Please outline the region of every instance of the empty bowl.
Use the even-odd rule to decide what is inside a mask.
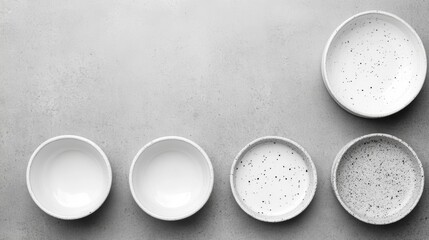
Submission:
[[[132,195],[137,204],[148,214],[158,219],[171,221],[178,220],[191,216],[204,206],[212,192],[214,177],[212,164],[209,158],[202,148],[195,143],[185,138],[172,136],[174,137],[164,137],[154,140],[146,145],[138,152],[133,161],[131,166],[129,180]]]
[[[309,155],[300,145],[286,138],[269,136],[257,139],[250,143],[240,151],[235,159],[231,168],[230,179],[232,192],[237,203],[245,212],[256,219],[267,222],[278,222],[290,219],[301,213],[310,203],[315,193],[317,184],[317,176],[316,169]]]
[[[380,11],[368,11],[356,15],[348,19],[337,28],[328,40],[322,59],[322,74],[325,86],[332,97],[340,106],[351,113],[361,117],[374,118],[384,117],[396,113],[413,101],[420,91],[425,81],[427,62],[424,46],[414,29],[403,20],[392,14]]]
[[[346,145],[338,154],[333,164],[331,178],[332,186],[337,198],[346,211],[361,221],[372,224],[387,224],[395,222],[406,216],[417,204],[422,194],[424,186],[424,174],[422,165],[416,154],[410,146],[398,138],[387,134],[371,134],[357,138]]]
[[[43,211],[52,216],[61,219],[70,220],[84,217],[96,211],[103,203],[107,197],[111,188],[112,176],[111,168],[108,159],[102,150],[94,142],[82,137],[69,135],[53,137],[46,141],[39,146],[32,155],[28,164],[26,179],[29,192],[33,200]]]

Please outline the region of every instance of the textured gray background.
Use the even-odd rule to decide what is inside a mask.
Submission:
[[[354,137],[373,132],[386,132],[402,138],[412,146],[421,158],[425,171],[429,174],[429,85],[425,84],[421,93],[411,105],[396,115],[378,120],[362,119],[346,113],[329,96],[322,82],[320,71],[321,54],[328,37],[343,20],[361,11],[379,9],[399,15],[413,26],[429,50],[429,1],[331,1],[175,0],[70,1],[56,0],[0,0],[0,239],[143,239],[166,238],[193,239],[423,239],[429,238],[429,185],[427,180],[424,194],[416,209],[402,221],[388,226],[373,226],[357,221],[342,208],[332,193],[329,180],[331,164],[338,150]],[[234,157],[245,144],[263,135],[277,135],[291,138],[305,147],[312,156],[318,171],[319,183],[315,198],[307,210],[293,220],[277,224],[268,224],[254,220],[245,214],[234,201],[229,184],[229,170]],[[97,212],[86,218],[75,221],[56,220],[38,209],[28,194],[25,181],[25,171],[30,154],[44,140],[60,134],[82,135],[98,143],[109,157],[113,171],[113,184],[109,198]],[[133,202],[128,185],[128,173],[133,155],[148,141],[164,135],[178,135],[192,139],[202,146],[211,158],[215,173],[215,183],[212,196],[204,208],[191,218],[176,222],[164,222],[149,217]]]

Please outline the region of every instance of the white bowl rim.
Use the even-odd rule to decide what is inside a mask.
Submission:
[[[86,138],[80,136],[74,135],[60,135],[51,138],[45,141],[37,147],[31,156],[27,167],[26,176],[26,181],[28,190],[33,200],[39,208],[49,215],[56,218],[64,220],[74,220],[78,219],[83,218],[93,213],[100,208],[107,198],[110,192],[112,183],[112,172],[110,163],[106,155],[102,149],[98,145],[92,141]],[[104,161],[108,174],[108,187],[105,192],[103,197],[101,198],[99,202],[92,210],[80,215],[72,216],[63,215],[58,213],[53,212],[44,207],[39,201],[35,195],[32,189],[30,178],[30,173],[33,163],[33,161],[37,155],[40,151],[42,149],[46,146],[51,143],[60,140],[64,139],[72,139],[81,141],[86,143],[92,146],[100,154]]]
[[[424,187],[424,170],[421,162],[414,150],[405,142],[401,139],[392,135],[384,133],[372,133],[365,135],[361,136],[354,139],[348,143],[340,150],[335,159],[332,166],[331,171],[331,185],[336,197],[345,210],[350,214],[361,221],[367,223],[375,225],[383,225],[390,224],[396,222],[400,220],[409,214],[415,207],[418,203],[423,193]],[[373,137],[384,137],[398,142],[407,148],[412,154],[414,158],[417,162],[422,174],[423,178],[420,189],[417,189],[418,193],[418,197],[415,198],[413,203],[410,208],[405,211],[402,216],[400,215],[396,218],[391,219],[388,221],[371,221],[373,220],[363,218],[354,213],[345,203],[340,196],[337,186],[336,175],[338,168],[340,162],[346,152],[353,146],[358,142],[364,139],[372,138]]]
[[[392,115],[400,111],[410,104],[419,94],[425,82],[426,77],[427,73],[427,58],[425,49],[422,41],[417,33],[413,27],[409,25],[406,21],[394,14],[387,12],[379,10],[369,10],[354,15],[346,20],[337,27],[331,35],[325,46],[322,57],[321,65],[321,69],[323,81],[329,93],[336,103],[348,112],[354,115],[365,118],[380,118]],[[424,61],[422,64],[424,68],[424,74],[420,77],[422,78],[421,85],[417,89],[412,97],[405,104],[401,105],[392,111],[381,114],[376,113],[372,114],[364,113],[360,111],[350,109],[339,101],[332,90],[328,80],[326,66],[327,65],[326,60],[329,49],[333,40],[343,27],[350,22],[355,19],[364,15],[368,15],[369,14],[378,14],[387,16],[393,18],[401,23],[410,30],[412,34],[416,39],[421,47],[422,52]]]
[[[199,145],[192,141],[186,138],[178,136],[163,136],[165,137],[160,137],[153,140],[148,143],[141,148],[135,156],[133,160],[130,168],[129,177],[129,184],[132,195],[135,201],[141,209],[149,215],[155,218],[166,221],[175,221],[184,219],[191,216],[197,212],[206,204],[210,197],[213,190],[214,180],[214,173],[212,164],[210,159],[206,152]],[[200,206],[197,207],[192,211],[184,215],[175,217],[165,217],[158,214],[150,210],[144,206],[138,198],[135,191],[133,181],[133,174],[136,163],[140,156],[146,149],[155,144],[163,141],[167,141],[170,140],[177,140],[182,141],[191,145],[199,151],[203,155],[205,162],[209,168],[209,174],[210,172],[208,190],[202,201]]]
[[[256,219],[261,221],[274,223],[286,221],[293,218],[297,216],[301,213],[309,206],[313,199],[315,195],[317,188],[317,181],[318,183],[317,174],[317,170],[311,157],[307,151],[300,145],[294,141],[284,137],[276,136],[265,136],[256,139],[247,144],[236,156],[232,164],[230,172],[230,185],[234,198],[241,209],[245,212],[250,216]],[[314,181],[308,187],[315,186],[310,189],[309,194],[307,198],[309,199],[306,205],[299,205],[296,207],[303,206],[295,214],[287,216],[286,218],[279,218],[276,216],[265,218],[261,217],[260,215],[253,211],[252,211],[241,201],[234,184],[234,177],[235,167],[238,161],[251,149],[257,145],[271,140],[282,142],[281,141],[291,144],[293,146],[298,148],[308,160],[310,166]],[[307,200],[305,198],[303,201]]]

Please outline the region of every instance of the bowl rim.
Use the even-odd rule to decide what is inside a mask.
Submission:
[[[112,171],[110,163],[106,155],[102,149],[95,143],[87,138],[75,135],[60,135],[48,139],[38,146],[31,156],[27,166],[26,179],[27,187],[31,197],[38,207],[44,211],[44,212],[53,217],[64,220],[74,220],[78,219],[83,218],[93,213],[100,208],[107,198],[110,192],[112,183]],[[56,141],[64,140],[65,139],[71,139],[81,141],[91,146],[99,153],[103,160],[108,174],[107,178],[107,187],[103,195],[99,200],[98,204],[96,204],[94,208],[87,212],[79,215],[67,215],[51,211],[42,205],[42,204],[37,198],[33,191],[30,176],[34,160],[40,151],[46,146]]]
[[[427,73],[427,58],[425,48],[421,39],[413,27],[409,25],[406,21],[394,14],[387,12],[379,10],[370,10],[368,11],[360,12],[350,17],[339,25],[334,31],[329,38],[327,42],[323,51],[321,65],[322,78],[325,86],[328,92],[337,104],[345,110],[353,115],[365,118],[380,118],[392,115],[400,111],[410,104],[418,95],[420,93],[425,81]],[[327,69],[327,55],[330,49],[331,44],[334,39],[343,27],[355,19],[364,15],[368,15],[371,14],[377,14],[387,16],[392,18],[396,20],[405,26],[412,34],[419,44],[418,44],[421,48],[422,58],[423,62],[422,62],[424,74],[420,76],[421,82],[417,89],[411,97],[405,102],[392,110],[392,111],[384,113],[364,113],[360,111],[353,110],[345,105],[337,98],[335,94],[332,90],[328,78]]]
[[[353,216],[359,220],[363,222],[375,225],[383,225],[390,224],[396,222],[400,220],[409,214],[415,207],[418,203],[423,193],[424,187],[424,170],[421,162],[416,153],[406,142],[399,138],[389,134],[383,133],[372,133],[370,134],[364,135],[356,138],[347,143],[337,154],[332,165],[331,172],[331,185],[335,195],[337,199],[346,211]],[[337,174],[339,164],[343,158],[344,154],[352,147],[357,143],[365,139],[373,138],[374,137],[384,137],[397,142],[407,148],[411,152],[413,156],[413,160],[416,161],[420,169],[422,175],[422,179],[420,188],[414,190],[418,191],[417,194],[418,194],[410,208],[409,208],[396,218],[389,219],[386,221],[374,221],[370,219],[366,219],[354,213],[354,211],[348,207],[342,199],[338,191],[337,184],[336,174]]]
[[[284,137],[276,136],[263,136],[265,137],[260,137],[254,140],[249,143],[243,148],[240,151],[236,156],[231,166],[230,173],[230,186],[235,200],[242,210],[255,219],[260,221],[273,223],[286,221],[293,218],[297,216],[301,213],[309,206],[313,199],[315,195],[317,188],[318,181],[317,176],[317,170],[311,157],[307,151],[300,145],[294,141]],[[301,156],[304,155],[304,157],[308,159],[308,161],[304,161],[309,164],[309,169],[311,172],[313,179],[309,186],[309,190],[302,202],[307,202],[303,205],[299,205],[294,209],[299,209],[295,213],[285,217],[274,216],[264,217],[260,216],[257,212],[252,211],[247,205],[242,202],[236,189],[235,184],[234,175],[235,171],[235,166],[246,153],[254,147],[268,141],[274,141],[283,142],[291,145],[297,148],[302,152]]]
[[[206,152],[197,144],[191,140],[183,137],[175,136],[163,136],[155,139],[149,142],[140,149],[137,153],[133,159],[130,169],[129,174],[129,184],[130,190],[134,200],[141,209],[149,215],[157,219],[168,221],[175,221],[184,219],[191,216],[197,212],[206,204],[210,197],[213,190],[214,180],[214,173],[212,164],[210,159]],[[165,141],[169,141],[171,140],[175,140],[184,142],[191,145],[195,148],[203,155],[205,162],[209,169],[209,183],[206,187],[207,191],[203,197],[200,205],[193,210],[181,216],[169,217],[162,216],[146,208],[137,196],[133,181],[133,174],[135,167],[136,163],[143,152],[150,147],[155,144]]]

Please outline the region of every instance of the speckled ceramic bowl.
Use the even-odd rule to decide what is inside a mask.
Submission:
[[[387,224],[395,222],[406,216],[417,204],[422,194],[424,185],[424,174],[422,165],[416,154],[409,145],[398,138],[387,134],[371,134],[357,138],[346,145],[338,154],[333,164],[331,176],[331,181],[333,189],[337,198],[341,204],[351,215],[364,222],[372,224]]]
[[[368,11],[356,15],[348,19],[337,28],[328,41],[322,57],[322,74],[325,85],[329,93],[340,106],[351,113],[361,117],[374,118],[384,117],[396,113],[408,105],[418,95],[425,81],[427,62],[424,46],[416,32],[403,20],[392,14],[379,11]]]
[[[232,165],[230,176],[230,181],[233,194],[239,206],[248,214],[258,220],[269,222],[278,222],[290,219],[301,213],[310,203],[315,193],[317,184],[317,178],[316,169],[309,155],[300,145],[286,138],[269,136],[257,139],[250,143],[239,152]]]

